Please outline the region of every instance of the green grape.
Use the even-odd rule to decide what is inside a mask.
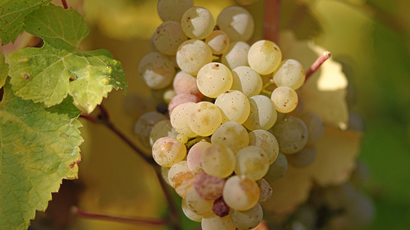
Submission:
[[[206,36],[205,42],[211,49],[212,53],[215,55],[220,55],[224,53],[229,48],[230,42],[229,37],[226,33],[221,30],[214,30],[207,38]]]
[[[235,173],[238,175],[243,175],[253,180],[258,180],[262,178],[267,172],[269,167],[269,160],[268,156],[265,151],[261,148],[256,146],[247,146],[238,151],[236,155],[236,162]]]
[[[276,159],[278,155],[279,151],[279,145],[275,136],[269,132],[265,130],[258,129],[253,131],[249,133],[249,145],[252,146],[257,146],[261,148],[267,153],[269,160],[269,164],[272,164]]]
[[[138,70],[138,74],[150,88],[155,89],[161,89],[167,87],[172,81],[175,74],[175,69],[171,60],[165,55],[158,52],[152,52],[143,57],[139,64]]]
[[[213,215],[213,210],[212,212],[213,205],[213,201],[209,200],[202,199],[195,190],[196,189],[192,189],[185,198],[186,204],[189,209],[196,214],[204,217]]]
[[[213,17],[211,13],[206,8],[195,6],[193,6],[184,13],[181,20],[182,29],[187,36],[191,38],[200,40],[204,39],[211,34],[215,26],[215,22]]]
[[[192,105],[191,114],[188,121],[190,127],[193,132],[200,136],[208,136],[215,132],[215,130],[219,127],[222,122],[222,114],[217,106],[210,102],[203,101]]]
[[[182,201],[182,210],[186,217],[193,221],[197,222],[201,222],[202,218],[203,218],[202,216],[197,214],[188,207],[186,202],[186,198],[183,198]]]
[[[175,107],[172,112],[170,118],[171,123],[173,128],[179,133],[184,135],[188,137],[193,137],[197,136],[197,134],[193,132],[189,125],[188,121],[190,118],[192,109],[195,104],[196,103],[190,102],[182,104],[181,104]]]
[[[216,62],[212,62],[203,66],[199,71],[197,77],[197,84],[198,88],[202,94],[206,96],[211,98],[215,98],[224,92],[230,89],[233,81],[231,72],[225,65]]]
[[[274,90],[271,95],[271,99],[273,102],[275,106],[277,111],[283,113],[288,113],[293,111],[296,107],[298,103],[298,96],[295,90],[289,87],[284,86],[280,86]]]
[[[212,146],[212,144],[204,140],[202,140],[194,145],[190,148],[187,156],[187,160],[188,166],[190,170],[198,173],[203,172],[202,165],[201,167],[201,162],[202,156],[205,151],[208,147]]]
[[[303,121],[307,127],[308,133],[308,137],[307,144],[310,145],[316,143],[324,134],[324,126],[323,121],[320,116],[314,113],[309,112],[302,115],[300,118]]]
[[[149,112],[142,115],[135,124],[134,127],[134,132],[138,141],[146,148],[149,149],[151,148],[150,139],[150,134],[154,126],[159,122],[165,120],[169,120],[164,115],[155,111],[153,112]]]
[[[180,23],[173,21],[166,21],[161,24],[157,29],[153,36],[153,42],[156,49],[160,52],[167,55],[175,55],[179,46],[185,41],[189,39],[188,38],[184,33],[182,29],[182,27]]]
[[[290,165],[297,167],[304,167],[310,165],[315,160],[316,156],[316,148],[313,146],[305,146],[302,150],[296,153],[287,155],[287,160]]]
[[[224,216],[225,217],[220,217],[216,215],[211,215],[213,216],[205,217],[203,218],[201,224],[201,229],[204,230],[235,230],[236,228],[234,224],[233,224],[231,220],[230,215]]]
[[[260,75],[255,71],[251,68],[247,66],[241,66],[237,67],[232,70],[233,82],[231,89],[232,90],[238,90],[244,93],[247,97],[251,97],[257,95],[261,92],[263,85],[262,79]]]
[[[169,104],[171,102],[172,98],[176,96],[177,95],[174,89],[168,89],[170,90],[166,90],[163,95],[163,99],[165,103]]]
[[[266,40],[261,40],[254,43],[250,48],[248,54],[248,60],[250,67],[260,74],[263,75],[271,74],[277,69],[281,62],[282,54],[280,49],[274,42]]]
[[[248,118],[243,124],[247,129],[252,130],[260,129],[267,130],[271,128],[275,123],[277,119],[277,112],[273,103],[269,98],[263,95],[257,95],[249,98],[250,106],[250,113]]]
[[[245,8],[238,6],[231,6],[222,10],[217,19],[217,24],[221,30],[225,32],[229,37],[231,41],[248,41],[252,35],[254,30],[254,21],[252,16]]]
[[[222,64],[226,65],[228,68],[232,70],[240,66],[249,66],[248,61],[248,53],[250,46],[245,42],[237,41],[239,42],[231,42],[228,49],[222,55],[221,60]]]
[[[270,183],[274,182],[283,177],[288,167],[288,163],[285,155],[281,153],[279,153],[277,158],[274,163],[271,164],[267,173],[264,178],[264,179]]]
[[[167,120],[162,120],[157,123],[153,126],[151,131],[150,134],[150,141],[151,147],[159,138],[164,137],[171,136],[176,137],[178,134],[172,126],[170,120],[166,119]],[[137,130],[140,132],[141,132],[141,130]]]
[[[215,105],[218,106],[222,113],[222,122],[226,122],[231,121],[241,124],[246,121],[249,115],[250,111],[250,106],[249,101],[245,94],[239,91],[235,90],[230,90],[221,94],[216,98]]]
[[[170,167],[176,163],[181,161],[185,158],[186,154],[186,146],[177,141],[178,140],[174,137],[162,137],[157,140],[154,144],[152,148],[152,152],[153,158],[158,165],[165,167]]]
[[[231,219],[235,226],[240,229],[250,229],[254,228],[262,221],[263,217],[263,210],[260,204],[258,202],[255,206],[248,210],[242,211],[237,210],[233,209],[231,215]]]
[[[256,182],[244,176],[235,175],[231,177],[226,181],[223,192],[223,196],[225,203],[233,209],[240,210],[242,211],[251,209],[252,207],[256,205],[259,199],[259,195],[260,193],[259,188]]]
[[[257,181],[260,191],[260,196],[258,202],[264,202],[268,200],[271,196],[273,191],[272,188],[267,181],[263,178]]]
[[[292,59],[288,59],[283,61],[282,62],[277,70],[273,73],[273,77],[274,83],[278,86],[286,86],[291,88],[295,90],[301,87],[303,84],[305,80],[305,72],[303,66],[297,61]]]
[[[235,154],[242,148],[248,146],[249,142],[249,137],[248,133],[245,128],[241,125],[235,122],[226,122],[221,125],[214,133],[211,137],[211,143],[214,144],[219,144],[224,145],[230,148]]]
[[[206,149],[202,155],[201,162],[202,167],[205,173],[217,177],[223,178],[227,177],[232,174],[235,168],[235,156],[232,150],[224,145],[219,145],[213,144],[212,146]]]
[[[198,174],[197,174],[193,182],[193,184],[194,188],[200,197],[206,200],[215,200],[222,196],[223,188],[225,183],[225,179],[217,177],[212,176],[205,173],[200,173]]]
[[[208,63],[212,62],[213,57],[212,56],[212,52],[209,46],[203,41],[194,39],[190,39],[190,40],[183,42],[178,48],[176,56],[177,63],[179,68],[183,71],[194,76],[198,73],[202,66]]]
[[[286,118],[278,121],[272,128],[273,135],[276,137],[279,144],[280,151],[287,154],[290,154],[298,152],[303,149],[307,142],[308,138],[308,131],[306,126],[301,119],[291,116],[289,116]]]
[[[158,14],[162,21],[175,21],[180,23],[184,12],[193,6],[193,1],[191,0],[158,0],[157,9]]]
[[[175,186],[175,182],[172,180],[175,175],[181,172],[186,171],[190,171],[187,164],[187,161],[183,160],[183,161],[178,162],[173,165],[172,166],[168,172],[168,181],[169,181],[171,186],[173,187]]]

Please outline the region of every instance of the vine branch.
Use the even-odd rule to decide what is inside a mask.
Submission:
[[[272,41],[278,44],[278,43],[280,24],[281,1],[282,0],[265,0],[264,11],[264,39]]]
[[[306,75],[305,82],[309,79],[312,74],[316,72],[323,63],[331,57],[331,52],[327,51],[326,51],[322,53],[312,65],[308,71],[307,70]]]

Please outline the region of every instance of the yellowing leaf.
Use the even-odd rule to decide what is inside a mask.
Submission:
[[[0,49],[0,88],[3,87],[6,81],[8,74],[8,66],[5,62],[4,56],[3,55]]]

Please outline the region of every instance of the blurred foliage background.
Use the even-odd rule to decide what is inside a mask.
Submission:
[[[348,99],[350,108],[352,125],[363,127],[364,135],[359,159],[368,169],[370,178],[363,192],[374,200],[375,216],[373,223],[366,229],[408,229],[410,225],[410,114],[410,16],[410,0],[287,0],[282,2],[281,29],[293,29],[298,39],[312,39],[319,45],[332,52],[333,59],[343,63],[343,70],[350,81]],[[47,213],[54,218],[54,226],[61,230],[67,222],[66,213],[60,211],[60,206],[76,203],[84,210],[120,216],[142,216],[159,217],[166,212],[167,205],[152,168],[147,165],[118,138],[103,126],[88,123],[83,119],[84,128],[82,130],[85,142],[82,146],[83,162],[79,163],[80,171],[80,180],[72,182],[77,186],[63,184],[61,196],[56,195]],[[133,125],[141,112],[155,109],[151,104],[141,104],[141,97],[149,98],[153,95],[137,75],[138,64],[142,57],[151,51],[150,40],[152,34],[161,22],[156,12],[156,0],[67,0],[68,4],[83,13],[92,30],[84,45],[85,49],[107,48],[116,58],[122,62],[129,85],[127,97],[121,92],[114,92],[103,102],[110,112],[113,122],[133,140]],[[72,229],[153,229],[148,226],[139,226],[71,217]],[[203,6],[209,9],[215,18],[223,8],[234,4],[234,0],[220,0],[216,1],[194,0],[195,5]],[[256,28],[254,40],[262,36],[263,0],[249,7],[255,18]],[[184,218],[184,229],[191,229],[199,225]],[[45,214],[40,213],[35,223],[40,223]],[[74,192],[80,186],[82,193]]]

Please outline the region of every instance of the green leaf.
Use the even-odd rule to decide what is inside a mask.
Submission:
[[[24,25],[25,17],[33,11],[37,9],[41,6],[47,4],[51,2],[51,0],[24,0],[26,1],[18,0],[3,0],[0,4],[0,38],[3,45],[7,44],[10,42],[14,42],[19,34],[20,34],[24,31],[23,27]]]
[[[75,102],[85,108],[89,113],[93,111],[97,104],[100,104],[103,98],[113,89],[126,88],[126,80],[120,62],[112,58],[111,54],[105,50],[100,50],[87,52],[79,51],[71,52],[56,49],[46,44],[41,48],[25,48],[17,51],[10,54],[7,60],[10,66],[9,74],[15,94],[27,100],[31,99],[35,102],[44,102],[47,107],[61,103],[68,93],[72,96]]]
[[[68,9],[66,10],[60,7],[53,5],[48,5],[50,6],[43,7],[33,12],[26,17],[25,30],[31,34],[42,38],[44,42],[54,47],[63,49],[72,52],[78,49],[82,40],[89,34],[89,30],[81,15],[75,9]]]
[[[25,101],[13,94],[10,84],[6,82],[4,97],[0,105],[0,208],[0,229],[27,229],[31,220],[35,217],[35,210],[46,210],[52,192],[57,192],[63,179],[72,179],[77,177],[78,169],[77,163],[81,160],[78,147],[82,142],[78,128],[82,126],[80,122],[64,114],[51,113],[45,110],[42,104],[36,104],[31,101]]]
[[[45,109],[47,111],[52,113],[56,113],[62,115],[67,114],[70,119],[79,117],[81,113],[81,110],[76,107],[73,103],[73,98],[70,96],[69,96],[65,98],[62,103],[59,104]]]
[[[0,49],[0,88],[3,87],[6,81],[8,74],[8,66],[5,62],[4,56],[3,55]]]

